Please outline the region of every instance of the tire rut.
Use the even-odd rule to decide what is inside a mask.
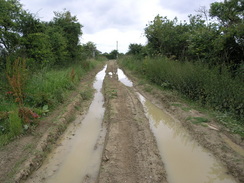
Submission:
[[[102,183],[117,182],[142,183],[157,182],[166,182],[166,175],[156,143],[155,139],[150,129],[148,120],[144,114],[143,108],[137,97],[134,88],[128,88],[118,81],[118,76],[116,75],[117,67],[117,63],[113,61],[109,61],[106,73],[113,72],[111,77],[108,73],[104,81],[104,89],[108,118],[105,124],[108,127],[103,158],[100,170],[100,174],[97,181]]]

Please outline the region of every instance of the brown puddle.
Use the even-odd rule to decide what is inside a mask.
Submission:
[[[201,147],[198,143],[194,141],[188,133],[181,125],[178,121],[174,119],[168,114],[162,110],[157,107],[149,101],[145,99],[142,95],[138,93],[139,98],[144,107],[147,116],[150,122],[151,128],[155,136],[162,159],[165,165],[169,183],[234,183],[235,181],[233,177],[225,173],[228,171],[205,149]]]
[[[94,182],[96,180],[99,170],[101,159],[106,131],[102,126],[103,117],[105,109],[103,108],[104,100],[102,93],[100,92],[105,74],[106,66],[105,68],[96,75],[96,79],[93,86],[97,91],[91,104],[89,110],[84,119],[82,119],[82,116],[78,117],[66,131],[62,138],[59,142],[59,147],[56,148],[53,153],[50,154],[47,160],[39,170],[33,174],[29,180],[29,182],[63,183],[80,183],[84,181],[84,179]]]

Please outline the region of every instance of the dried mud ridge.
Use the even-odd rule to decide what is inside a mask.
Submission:
[[[106,119],[104,123],[107,128],[107,132],[103,156],[98,181],[102,183],[127,182],[129,183],[166,182],[166,173],[163,167],[163,164],[161,160],[154,136],[151,131],[149,125],[148,120],[144,114],[143,107],[137,97],[133,88],[129,88],[118,81],[117,70],[117,64],[113,61],[109,61],[103,87],[104,87],[106,111]],[[109,72],[114,74],[110,75],[109,76]]]

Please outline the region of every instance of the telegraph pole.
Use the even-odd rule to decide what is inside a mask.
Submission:
[[[118,58],[118,41],[116,41],[116,45],[117,55],[117,60]]]

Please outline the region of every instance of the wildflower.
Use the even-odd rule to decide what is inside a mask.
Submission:
[[[39,115],[37,113],[33,112],[31,112],[32,117],[35,118],[39,118]]]
[[[14,93],[12,91],[8,91],[7,93],[6,91],[6,95],[12,95]]]

